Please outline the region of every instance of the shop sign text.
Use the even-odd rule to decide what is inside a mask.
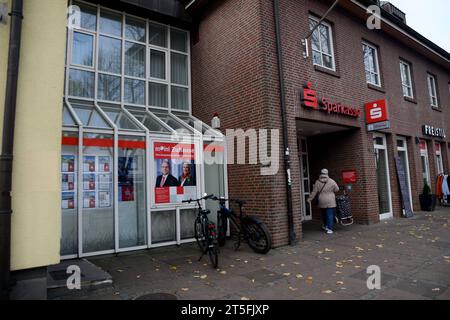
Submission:
[[[445,140],[446,136],[445,129],[441,128],[437,128],[429,125],[425,125],[422,127],[423,133],[424,135],[428,136],[444,138]]]
[[[362,112],[361,109],[351,107],[351,106],[344,105],[338,102],[335,102],[325,97],[320,98],[319,100],[316,90],[312,89],[312,83],[308,82],[306,86],[303,90],[301,94],[301,102],[304,107],[312,109],[319,110],[328,114],[336,114],[350,117],[355,118],[359,118]]]

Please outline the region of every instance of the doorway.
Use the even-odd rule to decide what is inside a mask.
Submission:
[[[422,179],[426,181],[429,186],[431,181],[430,175],[429,160],[428,154],[427,141],[425,140],[420,140],[420,152],[422,167]]]
[[[399,157],[402,164],[406,171],[407,180],[407,184],[409,195],[410,200],[411,198],[411,209],[414,210],[412,200],[411,180],[410,175],[410,173],[408,151],[407,139],[404,137],[398,137],[397,140],[397,147],[398,157]]]
[[[387,150],[387,146],[386,135],[377,133],[373,135],[374,147],[375,151],[376,163],[376,171],[378,191],[378,202],[379,206],[380,220],[389,219],[393,217],[391,191],[390,179]]]

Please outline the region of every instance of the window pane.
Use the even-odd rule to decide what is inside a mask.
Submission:
[[[155,83],[149,83],[149,104],[150,106],[163,107],[167,107],[167,85]]]
[[[333,62],[332,57],[327,55],[323,55],[323,65],[324,67],[332,69],[334,66],[333,67]]]
[[[321,49],[323,53],[331,54],[330,38],[329,29],[329,28],[323,25],[320,25],[319,27],[320,37]]]
[[[125,42],[125,75],[143,78],[145,77],[145,66],[146,46],[138,44],[129,42]]]
[[[101,35],[99,45],[99,70],[114,73],[121,74],[121,41],[119,40],[103,36]]]
[[[173,53],[171,55],[171,82],[174,83],[184,85],[188,85],[187,59],[187,56],[179,54]]]
[[[162,47],[167,47],[167,28],[164,26],[162,26],[150,23],[149,26],[149,42],[150,44]]]
[[[131,79],[125,79],[125,85],[124,102],[129,103],[145,105],[145,83],[146,82],[137,80]]]
[[[311,39],[312,49],[315,50],[320,51],[319,33],[320,32],[316,29],[313,33]]]
[[[101,74],[99,74],[98,79],[98,99],[112,101],[121,101],[121,78],[119,77]]]
[[[188,89],[184,88],[176,87],[172,87],[171,98],[172,104],[172,108],[177,109],[183,110],[187,110],[189,109],[188,98]]]
[[[93,36],[76,32],[74,32],[73,46],[72,55],[72,64],[91,66],[93,65]]]
[[[314,64],[321,65],[322,65],[321,56],[321,54],[319,52],[315,51],[313,51],[313,60]]]
[[[100,32],[103,33],[113,35],[119,37],[123,36],[122,35],[122,17],[121,15],[109,12],[102,11],[101,13],[100,20]]]
[[[77,70],[71,69],[69,73],[69,96],[75,96],[89,98],[94,98],[94,73],[86,71]]]
[[[146,37],[146,27],[145,22],[135,19],[128,17],[126,19],[125,36],[127,39],[132,40],[143,42],[147,41],[146,40],[145,35]]]
[[[155,50],[151,50],[150,59],[150,76],[154,78],[166,79],[166,62],[165,53],[160,51]]]
[[[187,52],[187,33],[182,31],[174,30],[176,29],[171,29],[171,49],[183,52]]]
[[[80,8],[81,14],[81,28],[82,28],[94,31],[96,30],[97,22],[97,9],[93,7],[78,3],[74,3],[74,5],[78,6]]]

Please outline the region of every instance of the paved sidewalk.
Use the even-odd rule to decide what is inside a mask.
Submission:
[[[73,299],[135,299],[145,294],[158,293],[168,293],[182,299],[319,299],[450,299],[450,207],[431,213],[417,213],[413,219],[396,219],[369,226],[356,225],[345,228],[339,226],[334,235],[325,235],[315,221],[304,225],[304,238],[297,246],[274,249],[264,256],[254,254],[245,243],[239,251],[233,251],[231,242],[220,252],[219,270],[212,269],[206,256],[201,262],[197,261],[199,253],[195,243],[178,247],[162,248],[113,256],[91,258],[89,261],[109,272],[114,280],[112,287],[69,297]],[[371,265],[379,265],[382,273],[382,290],[368,290],[366,283],[367,277],[366,268]]]

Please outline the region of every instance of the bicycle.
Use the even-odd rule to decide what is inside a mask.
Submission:
[[[197,202],[198,209],[197,210],[198,213],[194,223],[194,228],[195,238],[198,245],[202,253],[198,261],[202,259],[204,255],[208,254],[210,260],[213,267],[216,269],[218,265],[218,256],[219,250],[217,244],[217,237],[216,226],[213,222],[209,221],[208,216],[210,214],[210,210],[202,208],[200,201],[210,199],[214,196],[205,194],[205,196],[199,199],[192,199],[181,201],[184,203],[190,203],[194,201]]]
[[[238,231],[238,237],[237,242],[233,245],[236,251],[240,246],[243,238],[248,244],[254,252],[261,254],[265,254],[269,252],[272,247],[272,239],[267,227],[262,221],[255,217],[249,216],[245,216],[243,213],[243,208],[244,202],[238,199],[233,200],[231,199],[212,197],[211,199],[220,203],[220,208],[218,211],[217,221],[218,227],[218,240],[219,246],[224,246],[226,241],[226,236],[228,228],[228,220]],[[237,203],[239,207],[239,216],[233,210],[226,207],[226,202],[229,201]]]

